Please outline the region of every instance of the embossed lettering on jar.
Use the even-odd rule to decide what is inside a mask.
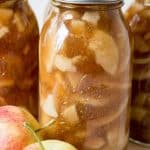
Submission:
[[[38,94],[38,45],[39,35],[38,26],[35,17],[26,0],[0,0],[0,106],[7,105],[14,105],[24,107],[28,109],[35,116],[37,116]]]
[[[40,40],[40,106],[40,121],[43,125],[54,119],[56,120],[54,124],[48,128],[48,133],[47,137],[60,139],[68,142],[76,146],[80,150],[125,150],[128,141],[129,121],[129,104],[131,84],[131,52],[128,32],[120,9],[122,5],[122,1],[117,0],[115,1],[78,1],[67,0],[61,1],[57,0],[52,2],[51,11],[47,20],[43,28]]]

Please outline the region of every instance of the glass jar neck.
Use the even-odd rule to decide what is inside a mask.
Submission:
[[[121,8],[123,6],[123,2],[121,1],[117,3],[108,3],[107,5],[107,3],[93,4],[95,3],[91,4],[93,3],[87,4],[89,3],[85,4],[81,3],[82,4],[78,3],[67,3],[62,1],[52,0],[51,1],[52,5],[59,7],[71,8],[73,9],[77,8],[81,8],[79,9],[85,8],[97,10],[97,9],[100,10],[115,9]]]

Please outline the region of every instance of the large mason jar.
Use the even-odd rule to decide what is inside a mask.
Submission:
[[[128,32],[120,9],[122,5],[122,0],[79,0],[53,0],[49,17],[43,28],[40,41],[40,50],[39,54],[40,58],[40,79],[39,83],[40,89],[40,121],[42,125],[48,124],[54,120],[53,124],[49,127],[47,137],[66,141],[76,146],[80,150],[125,150],[128,141],[129,127],[130,89],[131,91],[131,52]]]
[[[133,87],[132,102],[131,123],[131,138],[138,143],[143,144],[149,147],[150,147],[150,1],[146,0],[136,0],[127,12],[127,21],[129,22],[134,38],[135,43],[134,52],[134,56]]]
[[[28,4],[27,0],[0,0],[0,106],[7,105],[14,105],[24,107],[28,109],[33,115],[37,116],[38,104],[38,100],[37,102],[38,96],[38,46],[39,34],[37,22],[33,13]]]

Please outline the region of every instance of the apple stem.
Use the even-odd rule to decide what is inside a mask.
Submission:
[[[46,124],[44,126],[40,128],[35,130],[36,133],[41,131],[42,130],[50,126],[56,122],[56,121],[57,120],[53,119],[51,120]]]
[[[34,136],[36,140],[39,144],[41,148],[41,150],[45,150],[45,149],[40,139],[34,130],[29,123],[25,122],[24,121],[24,126],[27,130],[28,129],[29,132]]]

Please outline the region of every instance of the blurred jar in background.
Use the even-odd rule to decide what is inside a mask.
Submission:
[[[145,145],[150,146],[150,1],[141,0],[137,0],[131,7],[128,11],[126,15],[128,21],[131,28],[131,30],[133,34],[135,42],[134,53],[134,65],[133,80],[132,99],[132,103],[131,124],[131,138],[138,142],[139,141],[143,143],[145,143]]]
[[[27,108],[35,116],[37,116],[38,104],[38,44],[39,34],[37,22],[35,17],[33,13],[26,0],[0,0],[0,106],[5,105],[12,105],[21,106]]]
[[[40,88],[40,121],[42,125],[49,123],[54,118],[55,122],[48,130],[48,138],[59,139],[70,143],[76,146],[80,150],[125,150],[128,142],[129,126],[129,110],[131,83],[131,51],[128,31],[124,22],[121,10],[122,0],[100,0],[96,1],[82,0],[53,0],[49,17],[43,28],[40,41],[40,49],[39,53],[40,57],[40,78],[39,82]]]

